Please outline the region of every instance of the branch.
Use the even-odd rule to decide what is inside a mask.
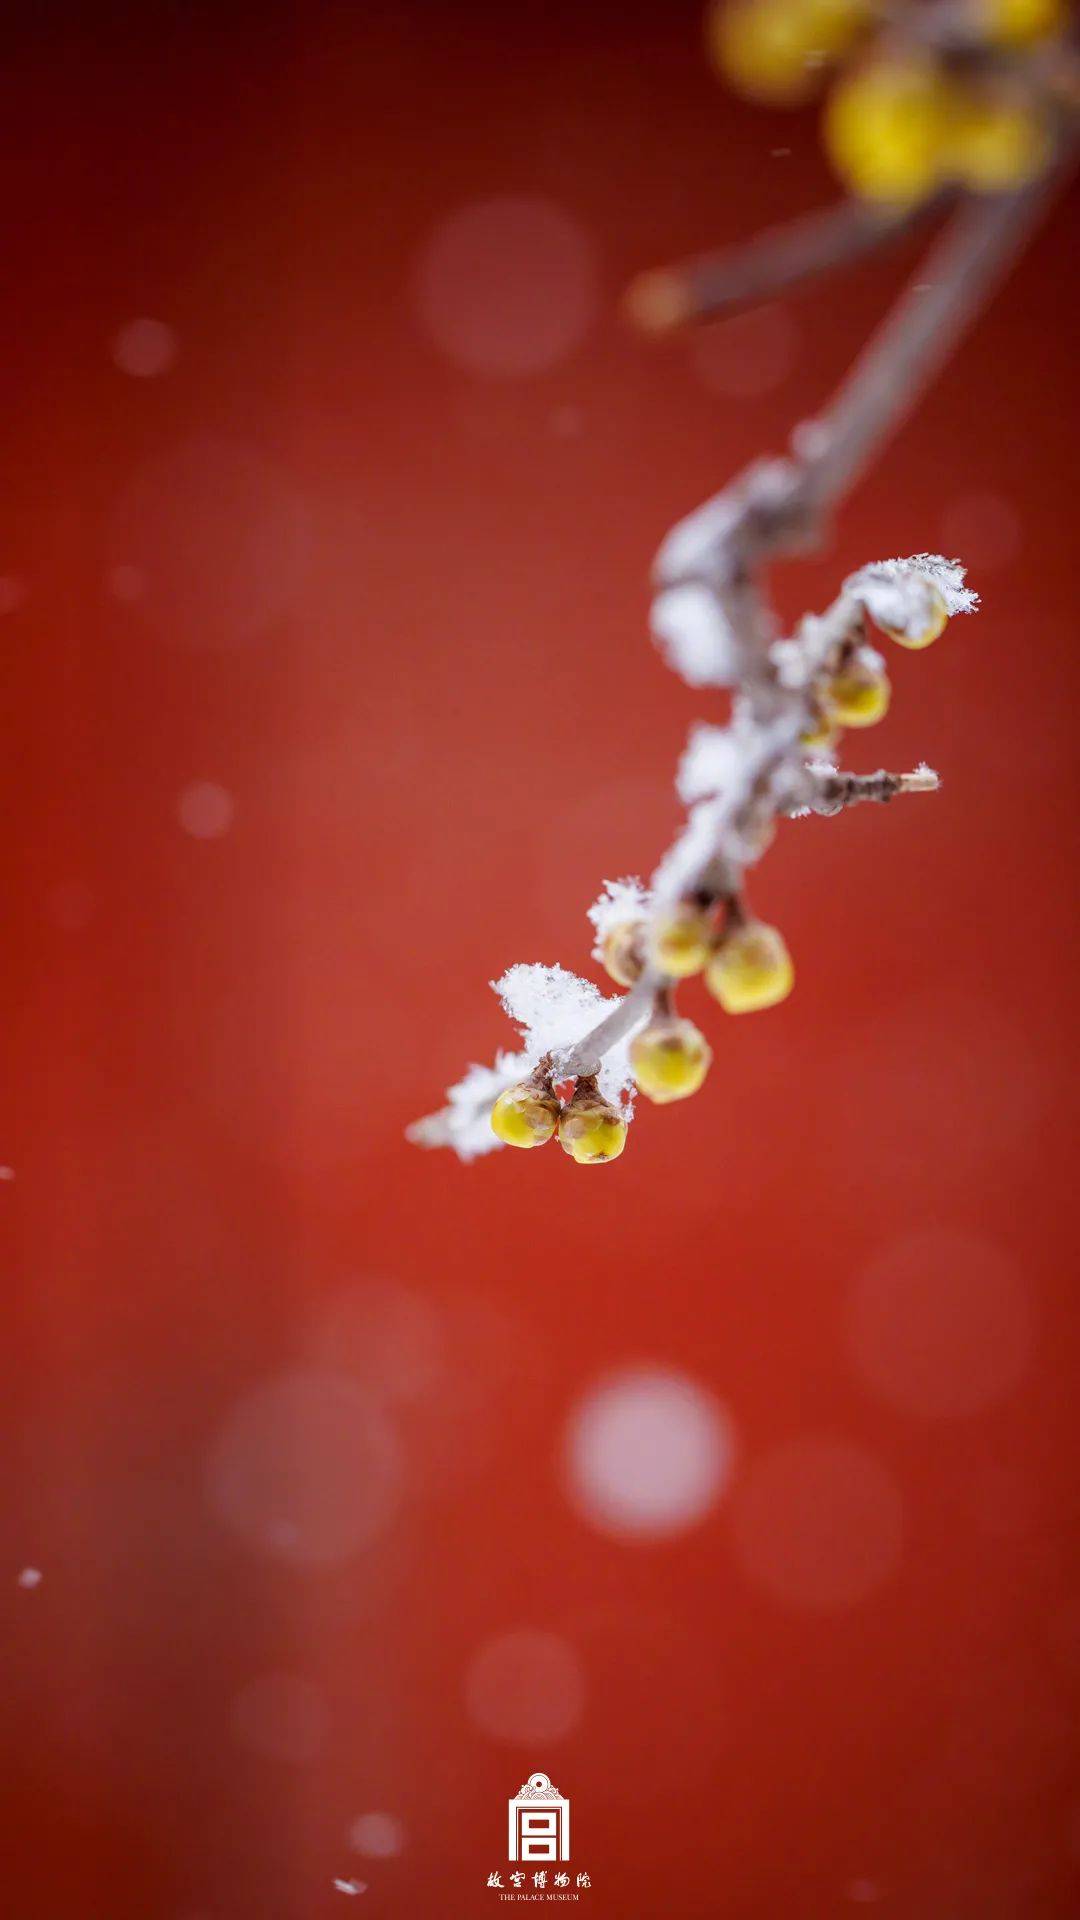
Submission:
[[[759,578],[766,560],[820,537],[824,517],[920,395],[988,299],[1043,211],[1053,183],[1046,180],[1011,194],[964,203],[819,420],[796,429],[788,458],[757,463],[672,531],[661,548],[654,571],[671,636],[673,590],[690,588],[693,607],[682,606],[685,651],[694,653],[693,683],[736,687],[733,724],[713,731],[723,742],[716,783],[696,789],[687,825],[657,869],[647,910],[652,918],[687,900],[704,909],[724,901],[735,923],[746,918],[742,876],[768,846],[776,819],[806,810],[828,814],[864,800],[888,801],[897,794],[934,791],[938,779],[929,770],[856,776],[808,764],[805,740],[822,724],[821,689],[847,671],[874,676],[882,664],[864,643],[867,610],[893,635],[919,646],[941,629],[922,631],[927,607],[946,613],[971,607],[960,570],[933,556],[882,564],[852,576],[825,615],[803,619],[793,639],[781,642]],[[554,1077],[589,1077],[650,1013],[671,982],[650,963],[633,986],[584,1033],[567,1045],[564,1034],[541,1041],[527,1020],[526,1065],[544,1055]],[[447,1139],[465,1158],[484,1149],[476,1135],[509,1061],[493,1070],[474,1069],[450,1095],[451,1105],[411,1131],[424,1145]],[[516,968],[514,974],[560,975],[562,970]]]
[[[667,984],[666,976],[649,966],[634,986],[625,993],[612,1012],[573,1046],[558,1053],[555,1060],[556,1076],[569,1078],[594,1073],[605,1054],[648,1016],[657,993]]]
[[[887,803],[899,795],[936,792],[940,784],[938,774],[923,765],[909,773],[898,774],[880,770],[867,776],[816,768],[812,763],[808,771],[811,777],[802,805],[792,812],[832,816],[849,806],[866,801]]]
[[[889,245],[926,224],[956,198],[950,190],[903,210],[882,209],[850,198],[758,235],[746,244],[641,274],[631,284],[623,301],[628,317],[642,331],[656,336],[766,301],[789,288],[836,270]]]
[[[804,460],[806,494],[818,515],[834,505],[915,404],[988,302],[1040,220],[1065,169],[1061,168],[1013,193],[974,199],[961,206],[889,315],[861,353],[821,420],[799,430],[796,449]]]
[[[889,315],[863,351],[824,414],[794,429],[790,457],[757,462],[673,530],[657,555],[656,578],[662,586],[699,581],[724,595],[738,585],[746,597],[753,572],[772,556],[794,552],[820,537],[826,515],[925,390],[968,326],[972,324],[1041,217],[1054,186],[1053,176],[1012,193],[966,202],[955,215]]]

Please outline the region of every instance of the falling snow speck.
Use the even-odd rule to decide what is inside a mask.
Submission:
[[[17,1578],[17,1585],[24,1590],[31,1590],[40,1585],[43,1577],[41,1570],[35,1567],[27,1566],[22,1569]]]
[[[181,825],[188,834],[197,839],[218,839],[227,832],[232,822],[234,813],[234,801],[229,791],[214,781],[200,780],[192,783],[183,790],[177,802],[177,813]]]
[[[114,597],[123,602],[133,602],[140,598],[145,590],[146,583],[142,570],[135,566],[121,563],[111,569],[108,578],[109,588]]]
[[[391,1814],[378,1811],[373,1811],[359,1816],[352,1824],[349,1833],[349,1845],[357,1852],[373,1858],[386,1859],[395,1857],[403,1851],[405,1844],[405,1831],[402,1822]]]
[[[361,1894],[367,1890],[367,1883],[353,1879],[348,1880],[335,1878],[332,1883],[336,1891],[346,1895],[353,1896]]]
[[[119,329],[112,341],[112,358],[118,369],[133,378],[144,379],[157,377],[168,371],[176,359],[178,344],[175,332],[164,322],[152,318],[142,317],[130,321]]]

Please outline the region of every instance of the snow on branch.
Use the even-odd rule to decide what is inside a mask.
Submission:
[[[521,1030],[527,1066],[533,1070],[545,1056],[563,1057],[621,1003],[605,997],[594,984],[557,965],[515,964],[492,984],[506,1012]],[[597,1069],[600,1092],[613,1101],[632,1096],[633,1081],[624,1040],[610,1047]]]
[[[604,939],[614,926],[643,918],[648,911],[650,896],[638,878],[624,878],[611,882],[605,882],[602,892],[586,913],[595,930],[596,940],[592,952],[592,959],[602,960]]]
[[[768,850],[779,824],[800,814],[834,815],[855,804],[933,792],[939,781],[931,769],[858,775],[841,769],[836,756],[845,731],[873,725],[887,713],[890,691],[885,661],[870,639],[870,625],[902,650],[919,651],[937,639],[952,617],[978,607],[959,563],[931,553],[870,564],[849,575],[832,605],[782,635],[763,585],[766,563],[819,539],[826,514],[900,420],[989,296],[1041,212],[1047,185],[1040,182],[960,206],[923,268],[929,291],[914,282],[851,369],[824,415],[793,433],[790,455],[757,462],[671,530],[656,557],[652,630],[669,664],[690,687],[731,689],[731,718],[694,725],[675,780],[687,819],[645,887],[639,879],[610,881],[588,912],[595,936],[593,954],[622,992],[613,996],[560,967],[513,965],[494,986],[522,1044],[489,1068],[473,1067],[448,1094],[446,1106],[409,1130],[419,1145],[449,1145],[465,1160],[504,1144],[530,1148],[557,1136],[566,1153],[583,1164],[603,1164],[623,1152],[634,1089],[661,1105],[700,1087],[712,1056],[706,1036],[675,1009],[681,984],[698,974],[725,1012],[737,1014],[775,1006],[791,991],[795,969],[780,932],[759,919],[750,905],[746,876]]]
[[[651,605],[651,630],[669,665],[689,686],[731,687],[738,677],[738,654],[736,636],[722,606],[704,584],[691,582],[674,586],[658,594]]]
[[[499,1052],[493,1067],[474,1064],[467,1069],[461,1080],[447,1090],[447,1104],[444,1108],[413,1123],[407,1130],[407,1137],[413,1144],[425,1147],[450,1147],[466,1162],[498,1149],[502,1144],[492,1131],[490,1117],[496,1098],[519,1079],[529,1063],[524,1053]]]
[[[686,1049],[688,1021],[674,1021],[673,998],[677,981],[703,969],[722,1006],[728,1003],[713,976],[737,941],[761,937],[746,900],[745,875],[767,849],[779,819],[802,813],[834,814],[861,800],[888,801],[900,794],[934,791],[938,777],[925,767],[908,774],[853,775],[821,759],[819,748],[839,727],[878,717],[888,684],[882,658],[863,638],[864,612],[886,612],[902,645],[918,646],[944,607],[965,612],[976,605],[957,563],[921,556],[862,569],[850,577],[833,607],[823,616],[807,616],[791,639],[773,642],[743,675],[728,725],[695,723],[677,771],[676,788],[688,811],[686,823],[657,866],[648,889],[636,877],[609,881],[587,912],[595,933],[594,955],[627,991],[607,997],[591,982],[557,965],[515,964],[491,985],[520,1034],[520,1051],[499,1056],[493,1069],[474,1065],[448,1095],[448,1106],[414,1125],[408,1136],[418,1145],[451,1147],[466,1161],[506,1143],[491,1125],[503,1097],[527,1110],[529,1127],[547,1137],[575,1108],[555,1097],[560,1081],[586,1086],[590,1117],[626,1131],[636,1087],[649,1092],[648,1074],[634,1059],[634,1035],[657,1027]],[[679,946],[686,930],[696,950]],[[510,1144],[535,1143],[512,1132]]]

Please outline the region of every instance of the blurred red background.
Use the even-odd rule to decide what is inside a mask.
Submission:
[[[406,1145],[403,1127],[511,1035],[485,983],[519,958],[592,968],[584,910],[604,876],[651,869],[677,821],[670,773],[691,720],[723,711],[670,676],[646,638],[647,567],[665,528],[820,404],[917,256],[914,247],[693,342],[648,349],[619,324],[617,296],[638,268],[746,236],[831,194],[813,123],[733,103],[708,74],[694,4],[417,5],[51,10],[7,31],[0,117],[7,294],[0,322],[7,436],[0,556],[4,698],[4,1390],[5,1893],[23,1920],[287,1920],[339,1913],[351,1881],[374,1914],[473,1916],[497,1904],[508,1797],[538,1768],[571,1797],[582,1907],[603,1916],[1064,1915],[1077,1912],[1080,1815],[1072,1017],[1076,314],[1068,205],[1059,205],[1008,289],[840,517],[830,551],[779,574],[785,616],[825,603],[854,564],[927,548],[961,553],[985,604],[929,654],[895,660],[893,713],[854,764],[939,767],[941,796],[784,829],[754,891],[794,948],[799,988],[783,1009],[743,1023],[686,995],[717,1049],[709,1086],[683,1109],[641,1113],[619,1165],[585,1173],[556,1152],[460,1164]],[[584,1395],[625,1367],[689,1378],[702,1427],[672,1428],[671,1473],[694,1472],[701,1431],[729,1442],[688,1526],[630,1540],[568,1496],[563,1439]]]

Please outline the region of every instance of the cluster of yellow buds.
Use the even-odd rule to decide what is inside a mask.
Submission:
[[[728,1012],[751,1011],[777,1004],[789,994],[795,977],[787,947],[777,930],[747,916],[743,910],[731,907],[719,920],[712,904],[688,898],[652,920],[648,928],[648,952],[655,968],[672,980],[703,974],[707,988]],[[639,1088],[652,1099],[672,1099],[697,1090],[703,1081],[711,1058],[707,1044],[688,1021],[676,1021],[665,1009],[634,1045],[647,1042],[637,1058],[631,1047],[631,1060]],[[656,1035],[666,1055],[679,1050],[685,1062],[685,1083],[678,1092],[658,1094],[637,1074],[638,1058],[644,1063],[647,1080],[657,1080],[656,1063],[649,1049]],[[602,949],[606,965],[607,947],[615,928]]]
[[[845,646],[832,669],[821,676],[811,692],[814,719],[801,736],[802,746],[816,752],[829,751],[835,746],[840,730],[873,726],[887,714],[891,698],[891,683],[880,656],[866,646]],[[921,625],[901,629],[877,617],[875,624],[892,640],[906,649],[917,651],[930,646],[943,632],[950,616],[944,596],[931,579],[923,582],[925,614]]]
[[[671,982],[701,973],[708,989],[729,1014],[775,1006],[790,993],[795,978],[791,957],[780,932],[733,906],[721,920],[715,907],[690,898],[658,916],[618,922],[606,931],[601,949],[606,969],[619,985],[632,986],[648,961]],[[563,1150],[581,1165],[605,1164],[619,1157],[626,1143],[627,1123],[621,1111],[600,1093],[595,1075],[578,1076],[566,1101],[560,1099],[550,1059],[545,1059],[529,1076],[498,1095],[491,1112],[491,1128],[503,1144],[524,1149],[542,1145],[556,1135]],[[713,1058],[709,1043],[692,1021],[675,1015],[667,985],[659,990],[651,1017],[629,1044],[630,1065],[636,1088],[654,1104],[667,1105],[691,1096],[702,1087]]]
[[[525,1149],[543,1145],[556,1134],[564,1151],[580,1164],[603,1164],[619,1157],[626,1143],[627,1125],[620,1112],[600,1095],[594,1076],[580,1076],[567,1103],[561,1103],[545,1067],[538,1067],[531,1076],[501,1093],[492,1108],[491,1129],[503,1144]]]
[[[618,923],[607,931],[600,949],[603,963],[612,977],[621,982],[623,957],[628,950],[637,953],[639,974],[647,953],[652,965],[670,980],[682,980],[702,973],[707,987],[728,1013],[758,1010],[780,1003],[792,989],[795,971],[786,944],[777,930],[732,908],[719,920],[712,904],[688,898],[650,921]],[[690,1021],[675,1016],[663,994],[655,1015],[630,1045],[630,1060],[638,1090],[660,1105],[695,1093],[705,1080],[712,1056],[706,1039]]]
[[[616,923],[606,931],[600,950],[603,966],[619,984],[631,984],[624,969],[627,952],[636,955],[634,979],[639,977],[647,955],[656,970],[675,982],[703,973],[707,988],[728,1012],[746,1012],[778,1004],[791,991],[795,971],[780,932],[733,909],[719,922],[712,903],[687,898],[647,923],[642,920]],[[675,1018],[664,1006],[631,1045],[630,1056],[638,1089],[662,1105],[696,1091],[704,1080],[712,1056],[706,1041],[691,1022]]]
[[[794,985],[794,964],[781,932],[753,915],[741,891],[700,885],[658,906],[636,881],[610,883],[590,914],[599,935],[594,952],[613,982],[629,992],[655,982],[651,1013],[629,1043],[622,1097],[631,1083],[654,1104],[666,1105],[688,1098],[703,1086],[713,1058],[709,1041],[692,1021],[675,1012],[674,996],[679,984],[699,975],[726,1013],[738,1014],[771,1008],[786,1000]],[[826,627],[823,647],[812,652],[803,680],[787,684],[800,688],[808,719],[801,741],[806,750],[833,745],[841,728],[863,728],[881,719],[889,708],[890,686],[883,659],[868,643],[868,622],[907,650],[922,651],[943,633],[952,612],[969,610],[975,598],[963,585],[963,570],[936,555],[920,555],[911,560],[877,562],[850,576],[835,610],[835,638]],[[523,1149],[541,1145],[557,1135],[562,1149],[580,1164],[604,1164],[619,1157],[626,1143],[628,1114],[618,1103],[619,1074],[607,1074],[607,1099],[594,1072],[559,1081],[559,1051],[547,1051],[528,1077],[500,1093],[491,1112],[491,1126],[499,1142]],[[497,986],[508,1009],[530,1028],[529,994],[507,988],[514,975],[561,974],[561,969],[515,968]],[[817,628],[810,627],[807,640],[813,649]]]
[[[1044,171],[1054,145],[1046,110],[1034,88],[1018,76],[955,76],[930,59],[879,59],[851,72],[840,80],[827,101],[823,129],[825,146],[836,172],[849,189],[864,199],[901,206],[917,202],[945,185],[956,184],[975,192],[997,192],[1021,186]]]
[[[723,75],[739,91],[772,104],[798,104],[813,96],[828,69],[856,56],[832,86],[825,106],[822,139],[836,173],[855,196],[886,206],[915,205],[943,186],[954,185],[975,192],[998,192],[1023,185],[1046,169],[1054,148],[1048,73],[1032,66],[1026,50],[1061,33],[1067,22],[1067,0],[970,0],[952,12],[951,37],[937,49],[920,33],[904,38],[892,8],[887,41],[874,40],[886,10],[869,0],[716,0],[708,15],[708,44]]]

